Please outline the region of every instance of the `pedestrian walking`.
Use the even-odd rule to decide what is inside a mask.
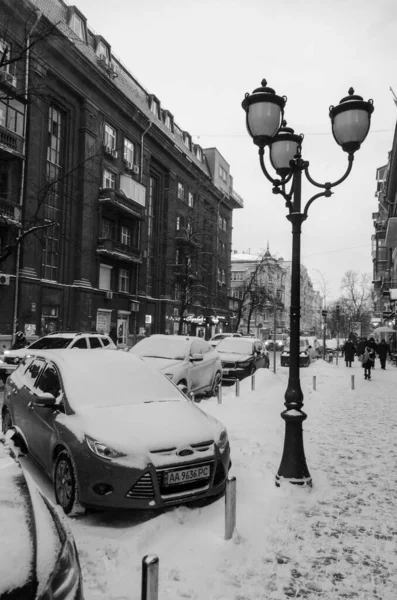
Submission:
[[[371,369],[373,368],[375,357],[375,351],[371,346],[367,345],[361,358],[362,358],[362,366],[364,369],[364,379],[369,380],[371,380]]]
[[[16,334],[15,342],[14,343],[11,347],[12,350],[16,350],[18,349],[25,348],[27,345],[27,341],[25,336],[23,332],[19,330]]]
[[[375,362],[376,354],[378,349],[378,345],[375,341],[374,337],[372,336],[371,336],[368,341],[366,345],[373,349],[375,354],[374,357],[373,361],[374,363],[372,367],[373,368],[375,368]]]
[[[356,351],[355,347],[352,340],[350,339],[348,340],[347,340],[343,348],[342,353],[342,357],[344,354],[344,358],[346,363],[346,367],[351,367],[354,360],[355,351]]]
[[[380,343],[377,347],[377,351],[380,361],[381,365],[381,369],[384,370],[386,369],[386,358],[388,353],[391,359],[391,353],[390,348],[385,339],[382,339]]]

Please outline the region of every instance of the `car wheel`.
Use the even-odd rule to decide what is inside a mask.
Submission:
[[[58,455],[55,462],[53,480],[55,497],[57,504],[59,504],[67,515],[74,516],[80,514],[84,514],[85,510],[78,501],[77,481],[74,466],[70,457],[66,451],[61,451]]]
[[[218,392],[221,385],[222,380],[222,376],[220,372],[218,371],[215,375],[212,387],[208,395],[210,397],[219,395],[218,394]]]

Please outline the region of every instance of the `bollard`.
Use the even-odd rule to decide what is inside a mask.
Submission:
[[[251,377],[251,391],[254,391],[255,389],[255,377],[254,373]]]
[[[221,385],[219,385],[217,395],[217,403],[220,404],[222,403],[222,389]]]
[[[351,375],[351,389],[354,390],[355,388],[355,384],[354,375]]]
[[[141,600],[158,600],[158,590],[159,568],[159,558],[155,555],[146,555],[142,560],[142,585]]]
[[[316,376],[313,376],[313,390],[316,391]]]
[[[236,477],[230,477],[226,480],[225,501],[225,540],[231,539],[236,525]]]
[[[239,397],[240,393],[240,381],[238,380],[236,380],[236,397]]]

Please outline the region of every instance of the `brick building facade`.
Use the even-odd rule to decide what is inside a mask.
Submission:
[[[3,26],[0,43],[7,50],[0,65],[0,228],[1,252],[31,227],[36,230],[24,238],[18,249],[0,263],[0,333],[10,336],[19,328],[32,337],[57,329],[109,331],[112,325],[116,327],[120,345],[130,345],[138,335],[179,331],[195,333],[201,327],[208,338],[220,322],[226,329],[231,316],[228,297],[233,209],[243,207],[243,200],[235,193],[228,163],[215,148],[205,149],[193,143],[190,134],[178,126],[171,112],[163,108],[159,99],[147,91],[113,55],[108,41],[91,31],[83,13],[59,0],[0,0]]]

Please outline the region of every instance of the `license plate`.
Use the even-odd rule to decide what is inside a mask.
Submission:
[[[209,478],[210,474],[210,465],[205,465],[182,470],[165,472],[164,477],[164,485],[168,486],[173,485],[183,484],[192,481],[196,480]]]

